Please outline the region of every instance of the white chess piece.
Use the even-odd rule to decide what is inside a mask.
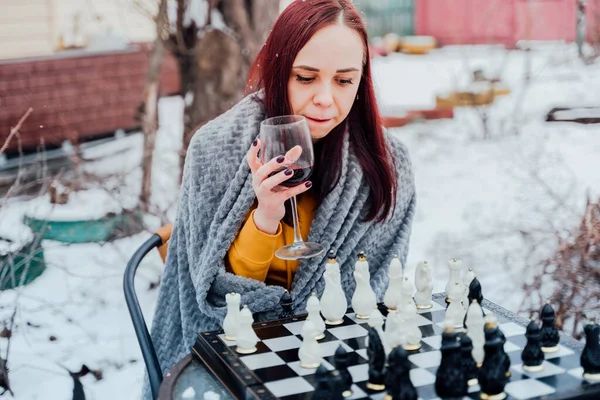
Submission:
[[[402,343],[404,349],[409,351],[418,350],[421,346],[421,342],[422,334],[416,322],[417,314],[416,306],[411,298],[410,302],[400,307],[400,317],[402,321],[401,328],[403,342]]]
[[[237,343],[236,351],[241,354],[249,354],[257,351],[256,344],[258,343],[259,339],[252,326],[254,321],[251,312],[245,304],[240,312],[238,329],[236,337],[236,345]]]
[[[463,305],[466,311],[467,308],[468,310],[469,304],[468,297],[469,291],[469,287],[471,283],[475,277],[475,275],[472,268],[469,268],[466,274],[465,273],[464,284],[465,288],[463,298]]]
[[[341,282],[340,267],[332,251],[330,251],[324,274],[325,288],[320,300],[321,309],[321,313],[325,319],[325,323],[328,325],[338,325],[343,323],[343,318],[347,310],[348,306],[346,298]]]
[[[369,265],[363,252],[360,252],[355,267],[354,275],[356,283],[355,290],[351,300],[352,307],[355,313],[357,318],[363,319],[367,319],[373,310],[376,308],[377,304],[376,296],[370,284],[370,278]]]
[[[403,323],[401,316],[398,310],[393,310],[388,313],[387,317],[384,334],[387,343],[390,349],[392,349],[399,345],[403,344],[405,340],[403,336],[403,333],[401,328]]]
[[[459,284],[461,282],[455,282],[455,286],[450,288],[450,290],[447,294],[449,298],[450,302],[447,308],[446,313],[446,319],[452,323],[452,327],[457,331],[463,329],[463,323],[465,315],[465,310],[462,304],[462,300],[463,290]]]
[[[467,334],[471,339],[473,346],[472,354],[474,359],[480,367],[482,365],[484,358],[484,353],[485,335],[484,328],[485,322],[482,310],[476,299],[473,299],[473,301],[467,310],[466,319]]]
[[[422,261],[417,264],[415,272],[415,282],[416,292],[414,296],[414,300],[418,309],[427,309],[432,308],[433,304],[432,299],[433,286],[432,271],[431,265],[426,261]]]
[[[376,307],[371,313],[369,317],[368,325],[374,328],[378,334],[380,338],[383,345],[386,357],[390,354],[391,349],[387,343],[385,334],[383,330],[384,318],[380,311]],[[365,339],[365,347],[368,347],[368,335]]]
[[[316,337],[317,340],[323,339],[325,336],[324,332],[326,328],[325,324],[320,314],[321,307],[318,298],[314,292],[312,294],[307,302],[307,306],[306,308],[308,313],[307,320],[311,320],[317,329],[318,333]]]
[[[224,339],[232,341],[236,340],[236,336],[239,324],[240,306],[241,297],[240,294],[234,292],[226,294],[227,313],[223,323],[224,335]]]
[[[302,329],[302,334],[303,340],[298,352],[301,368],[314,369],[319,367],[322,359],[320,346],[316,339],[318,331],[317,329],[311,320],[305,320]]]
[[[397,255],[394,256],[389,266],[388,277],[389,275],[389,282],[388,287],[385,293],[383,301],[385,306],[390,310],[396,309],[401,299],[401,289],[403,274],[403,268],[401,263]]]
[[[462,299],[462,295],[464,291],[464,285],[461,279],[461,274],[462,260],[453,259],[448,262],[449,272],[449,279],[446,285],[445,289],[447,296],[451,288],[453,288],[458,281],[458,287],[460,288],[460,292],[459,301],[463,300]],[[449,295],[446,299],[447,302],[451,301]]]
[[[401,310],[402,308],[409,307],[412,309],[412,307],[416,307],[412,295],[414,291],[414,287],[412,283],[408,277],[404,277],[401,287],[401,299],[398,310]]]

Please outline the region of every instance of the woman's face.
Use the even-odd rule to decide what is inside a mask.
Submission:
[[[288,94],[293,114],[305,116],[310,129],[313,140],[323,138],[346,118],[351,109],[356,97],[362,74],[363,44],[359,34],[354,30],[343,25],[332,25],[319,30],[298,53],[294,61],[288,82]]]

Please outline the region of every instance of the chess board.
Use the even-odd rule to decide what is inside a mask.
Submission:
[[[298,350],[302,342],[301,330],[305,315],[287,319],[255,324],[254,328],[259,340],[256,353],[245,355],[235,352],[235,342],[226,340],[222,330],[199,333],[193,352],[231,393],[235,399],[310,399],[316,385],[315,370],[302,368],[299,364]],[[581,343],[562,335],[559,352],[547,354],[541,372],[527,372],[522,369],[521,352],[526,343],[525,328],[527,321],[484,299],[483,309],[496,315],[501,329],[506,337],[505,349],[511,360],[511,378],[505,389],[508,399],[600,399],[600,383],[594,384],[583,379],[580,365]],[[349,371],[353,379],[351,399],[383,399],[386,392],[373,392],[366,387],[368,376],[368,362],[365,344],[368,325],[366,320],[357,319],[350,308],[341,325],[327,327],[324,338],[319,341],[325,366],[330,370],[334,368],[333,355],[340,344],[348,351]],[[419,311],[418,324],[423,335],[420,350],[409,352],[409,359],[412,364],[410,374],[411,380],[422,400],[437,399],[434,383],[441,358],[440,348],[445,314],[445,293],[434,294],[434,307]],[[480,391],[477,385],[469,388],[469,394],[464,399],[480,399]],[[387,310],[380,305],[380,310],[385,317]]]

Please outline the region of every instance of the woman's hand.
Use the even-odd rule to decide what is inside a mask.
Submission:
[[[288,168],[298,159],[302,151],[301,146],[296,146],[283,155],[274,158],[263,165],[258,157],[258,152],[260,148],[260,141],[257,139],[252,145],[247,154],[247,161],[250,167],[252,174],[252,182],[255,193],[258,200],[258,206],[254,213],[254,223],[259,230],[268,234],[276,234],[278,226],[285,213],[285,209],[284,202],[293,196],[298,195],[308,190],[313,184],[309,181],[291,188],[287,188],[278,185],[293,176],[293,170]]]

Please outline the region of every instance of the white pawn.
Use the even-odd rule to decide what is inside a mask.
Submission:
[[[354,293],[351,300],[352,307],[358,319],[367,319],[373,310],[376,308],[377,302],[376,296],[370,284],[370,277],[369,266],[364,252],[360,252],[358,256],[358,260],[355,264],[355,269],[354,274],[356,285]]]
[[[374,328],[378,334],[380,338],[383,345],[386,356],[387,357],[391,350],[387,342],[385,334],[383,330],[384,318],[380,311],[376,307],[372,312],[369,317],[368,325]],[[365,338],[365,347],[368,347],[368,335]]]
[[[390,349],[392,349],[398,346],[403,344],[405,340],[403,336],[402,328],[403,322],[400,314],[398,310],[393,310],[388,313],[385,328],[384,335],[387,343]]]
[[[236,336],[239,324],[240,306],[241,297],[240,294],[234,292],[226,294],[227,313],[223,323],[224,335],[224,339],[232,341],[236,340]]]
[[[321,307],[318,299],[315,293],[312,294],[307,302],[307,309],[308,315],[306,319],[312,321],[316,328],[318,332],[316,339],[319,340],[324,338],[325,336],[324,332],[326,328],[325,324],[320,314]]]
[[[418,309],[427,309],[432,308],[433,304],[432,300],[433,284],[432,272],[431,265],[426,261],[422,261],[417,264],[415,272],[415,280],[416,292],[414,296],[414,300]]]
[[[237,343],[236,351],[241,354],[249,354],[257,351],[256,344],[258,343],[259,339],[252,326],[254,321],[251,313],[246,304],[244,305],[239,316],[239,324],[236,339],[236,345]]]
[[[412,300],[401,308],[400,315],[402,322],[401,329],[403,341],[402,344],[405,350],[409,351],[418,350],[421,346],[421,342],[422,334],[416,322],[417,312],[416,306]]]
[[[485,335],[484,328],[485,322],[482,309],[475,298],[468,308],[466,315],[466,319],[465,323],[467,328],[467,334],[471,340],[473,345],[472,356],[480,367],[484,359],[484,353]]]
[[[401,300],[401,289],[403,274],[403,268],[401,263],[397,255],[394,255],[393,259],[390,264],[388,273],[389,277],[389,282],[388,287],[384,296],[384,305],[390,310],[395,310],[398,306]]]
[[[459,284],[459,282],[455,282],[455,286],[450,288],[450,291],[447,293],[449,298],[450,302],[446,311],[446,319],[452,324],[451,326],[457,331],[463,329],[463,323],[465,315],[465,310],[462,304],[462,300],[463,290]]]
[[[301,368],[314,369],[318,368],[321,363],[322,358],[321,354],[321,350],[316,338],[318,331],[317,329],[311,320],[305,320],[302,329],[302,334],[303,340],[298,352]]]
[[[448,296],[446,299],[447,302],[451,301],[448,294],[452,288],[456,285],[456,282],[458,282],[458,286],[460,290],[459,302],[462,300],[462,295],[464,291],[464,285],[461,279],[461,274],[462,260],[453,259],[448,262],[448,266],[450,271],[449,279],[446,285],[445,290]]]
[[[325,319],[325,323],[329,325],[338,325],[343,323],[343,318],[346,313],[348,305],[344,291],[341,282],[340,267],[334,254],[333,251],[330,251],[324,274],[325,288],[320,300],[321,308],[321,313]]]
[[[469,288],[471,283],[475,277],[475,275],[472,268],[469,268],[466,274],[465,275],[464,284],[465,288],[464,292],[463,299],[462,299],[465,310],[468,309],[469,305],[468,296],[469,292]]]

